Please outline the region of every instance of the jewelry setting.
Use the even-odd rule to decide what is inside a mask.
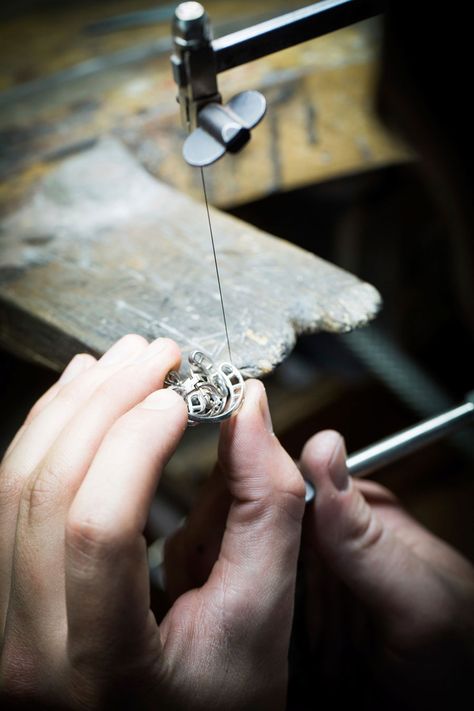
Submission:
[[[165,377],[164,385],[173,389],[185,400],[188,410],[188,425],[193,426],[203,422],[214,423],[222,422],[237,413],[242,404],[244,396],[244,380],[239,370],[231,362],[214,363],[210,357],[200,351],[195,350],[188,357],[190,373],[186,378],[176,371],[172,371]]]

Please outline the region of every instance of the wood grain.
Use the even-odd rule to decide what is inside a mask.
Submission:
[[[33,197],[1,223],[2,243],[0,254],[0,339],[5,346],[60,370],[78,349],[100,354],[115,340],[127,332],[139,332],[149,339],[164,335],[176,339],[185,354],[198,347],[217,359],[228,359],[204,204],[195,201],[151,177],[122,145],[109,138],[79,155],[64,160],[58,168],[43,179]],[[381,302],[377,290],[352,275],[288,243],[213,209],[211,211],[234,361],[246,374],[258,376],[271,371],[291,350],[299,333],[323,330],[341,333],[366,323],[376,314]]]

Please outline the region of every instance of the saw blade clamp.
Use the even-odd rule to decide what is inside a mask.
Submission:
[[[216,55],[212,41],[212,28],[207,14],[201,4],[196,2],[183,2],[176,9],[172,26],[174,50],[171,60],[174,78],[178,87],[178,99],[181,109],[182,122],[189,134],[183,146],[183,155],[187,163],[193,166],[200,167],[212,164],[228,152],[236,153],[250,140],[250,130],[260,122],[266,112],[266,100],[260,92],[254,90],[241,92],[224,105],[218,89]]]
[[[383,12],[385,0],[323,0],[214,39],[210,19],[200,2],[183,2],[178,5],[173,16],[172,31],[174,49],[171,59],[173,74],[178,90],[177,99],[180,105],[182,124],[189,134],[183,146],[183,156],[190,165],[201,167],[212,164],[227,153],[236,153],[249,141],[252,130],[266,114],[266,100],[260,92],[252,90],[242,92],[223,105],[217,79],[219,73],[345,27]]]
[[[166,376],[164,384],[179,394],[186,403],[188,411],[188,426],[194,426],[200,423],[219,423],[235,415],[241,407],[244,397],[244,382],[241,372],[231,363],[226,361],[216,365],[211,358],[202,352],[196,350],[189,355],[189,374],[185,376],[176,371],[172,371]]]

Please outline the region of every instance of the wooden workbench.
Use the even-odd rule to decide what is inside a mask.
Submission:
[[[33,197],[1,223],[3,247],[0,254],[0,341],[10,348],[59,370],[78,349],[100,354],[116,339],[127,332],[138,332],[149,338],[168,335],[177,341],[185,354],[197,348],[220,360],[227,360],[226,344],[205,206],[152,178],[121,144],[110,138],[66,161],[42,180]],[[378,292],[370,285],[303,250],[264,233],[214,209],[212,215],[234,363],[248,375],[261,375],[272,370],[290,351],[299,333],[318,330],[347,331],[371,320],[381,304]]]
[[[109,34],[87,33],[89,23],[101,19],[98,6],[71,5],[29,14],[3,24],[0,133],[3,138],[0,198],[2,238],[0,249],[0,341],[9,348],[59,370],[77,349],[100,353],[125,332],[138,331],[150,338],[165,334],[176,338],[185,352],[199,346],[215,357],[226,355],[204,209],[184,194],[202,199],[199,172],[186,165],[180,154],[183,140],[169,65],[169,17],[158,24]],[[382,130],[371,111],[378,24],[369,21],[228,72],[219,79],[224,98],[246,88],[260,88],[268,99],[268,115],[241,155],[226,158],[205,172],[210,200],[214,205],[233,206],[263,195],[406,159],[408,153]],[[220,213],[213,214],[235,361],[248,375],[268,372],[287,355],[299,333],[318,330],[345,331],[367,322],[379,310],[380,298],[374,288],[312,256]],[[219,35],[301,3],[274,1],[261,4],[256,14],[253,2],[209,2],[207,7]],[[131,2],[111,2],[100,13],[114,15],[134,8]]]

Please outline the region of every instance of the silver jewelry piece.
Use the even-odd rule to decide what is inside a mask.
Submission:
[[[244,380],[239,370],[229,362],[223,362],[217,365],[206,355],[199,351],[193,351],[189,357],[190,374],[186,377],[182,377],[177,371],[172,371],[165,377],[165,386],[172,388],[185,400],[188,410],[188,425],[195,425],[202,422],[218,423],[228,419],[239,410],[244,398]]]

